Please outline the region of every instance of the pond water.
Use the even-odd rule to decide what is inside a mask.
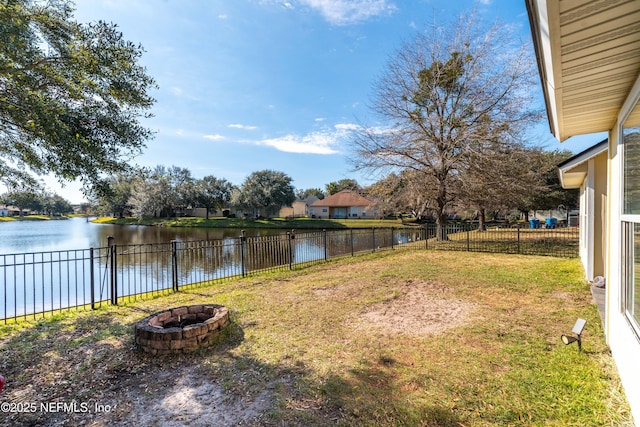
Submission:
[[[287,265],[301,264],[406,244],[424,239],[420,230],[351,229],[307,232],[300,230],[288,237],[285,229],[247,229],[247,239],[240,239],[241,229],[179,228],[94,224],[81,217],[67,220],[0,222],[0,320],[25,315],[48,312],[71,307],[80,307],[110,300],[115,304],[118,298],[167,292],[182,286],[244,275],[250,272],[265,271]],[[109,235],[114,238],[114,246],[107,248]]]
[[[183,241],[188,240],[215,240],[240,236],[240,229],[230,229],[175,228],[128,225],[98,224],[90,222],[83,218],[72,218],[67,220],[31,221],[0,221],[0,254],[69,250],[106,247],[108,237],[113,236],[118,245],[133,244],[165,243],[175,240]],[[282,234],[287,233],[284,229],[247,229],[247,236]]]

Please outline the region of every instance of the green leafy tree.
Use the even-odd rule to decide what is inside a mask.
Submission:
[[[517,207],[517,203],[530,195],[539,194],[546,190],[545,184],[539,172],[540,166],[538,160],[542,150],[529,148],[517,143],[505,144],[501,142],[496,144],[486,144],[470,156],[468,164],[461,177],[460,200],[459,207],[473,209],[477,215],[480,231],[484,231],[487,212],[509,211]]]
[[[512,162],[512,168],[520,170],[522,174],[526,174],[527,178],[519,188],[510,192],[509,203],[508,207],[519,210],[527,221],[529,212],[535,210],[554,210],[560,207],[569,211],[578,206],[579,190],[567,190],[562,188],[560,184],[557,165],[572,156],[571,152],[567,150],[546,151],[536,148],[527,150],[521,160]]]
[[[112,215],[116,217],[122,218],[127,215],[132,211],[132,207],[129,201],[132,193],[133,184],[136,179],[135,171],[131,170],[113,175],[106,180],[100,195],[96,195],[97,203],[97,212],[102,215]]]
[[[174,201],[171,210],[176,209],[183,213],[190,207],[196,206],[198,199],[198,194],[195,181],[189,169],[175,166],[171,166],[166,172],[167,177],[169,181],[169,186],[174,196]]]
[[[88,186],[95,186],[97,192],[103,188],[102,177],[124,169],[132,156],[139,154],[152,133],[140,124],[140,119],[146,117],[155,100],[147,93],[157,85],[138,62],[143,52],[142,47],[124,39],[114,24],[100,22],[82,24],[73,20],[73,2],[65,0],[40,1],[32,0],[1,0],[0,5],[0,181],[12,188],[18,184],[35,184],[32,172],[39,174],[52,173],[62,180],[80,179]]]
[[[196,205],[202,207],[206,208],[206,219],[209,219],[209,213],[210,209],[218,210],[224,208],[227,203],[231,200],[233,185],[225,179],[220,179],[210,175],[203,178],[195,182],[196,190]]]
[[[309,188],[311,189],[300,190],[296,191],[296,196],[300,199],[306,199],[307,197],[314,196],[318,198],[319,199],[324,199],[325,197],[325,193],[322,189],[318,188]]]
[[[40,211],[42,208],[42,200],[41,196],[37,193],[32,191],[14,191],[6,193],[4,197],[4,200],[6,204],[12,205],[18,208],[20,212],[20,216],[22,216],[24,210],[33,211]]]
[[[533,209],[546,210],[552,210],[556,209],[560,206],[564,206],[567,210],[575,209],[578,205],[579,195],[579,189],[564,189],[561,185],[557,166],[563,161],[569,158],[574,154],[567,150],[555,150],[553,151],[541,151],[539,163],[542,164],[538,171],[540,181],[545,186],[544,190],[532,195],[532,203]]]
[[[238,206],[244,209],[251,209],[263,215],[268,217],[274,214],[283,206],[290,205],[295,199],[294,189],[291,183],[292,179],[289,176],[282,172],[270,170],[262,170],[251,174],[246,178],[237,194],[235,202]]]
[[[326,192],[329,196],[337,193],[345,189],[350,190],[357,192],[363,191],[361,187],[356,180],[352,179],[342,179],[336,182],[331,182],[328,184],[326,184]]]
[[[67,200],[57,194],[49,195],[42,196],[42,206],[43,212],[50,216],[57,215],[64,215],[69,213],[73,213],[73,207]]]

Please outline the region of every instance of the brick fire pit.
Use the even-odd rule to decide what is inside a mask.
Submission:
[[[135,326],[135,342],[143,351],[153,354],[162,354],[188,351],[208,346],[214,338],[230,323],[228,309],[222,305],[201,305],[185,306],[169,309],[152,315],[138,322]]]

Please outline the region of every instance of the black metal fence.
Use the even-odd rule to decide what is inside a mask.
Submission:
[[[243,232],[239,237],[207,241],[174,241],[169,243],[126,245],[112,244],[106,247],[75,250],[0,255],[0,289],[2,293],[0,320],[36,318],[61,311],[95,309],[105,304],[112,304],[176,292],[184,288],[266,272],[303,267],[336,258],[383,250],[426,249],[457,250],[564,256],[577,256],[578,232],[572,229],[542,230],[510,229],[491,229],[481,232],[469,226],[451,225],[447,227],[446,240],[437,241],[435,225],[421,228],[353,229],[344,230],[291,232],[271,236],[247,237]]]
[[[512,227],[500,226],[491,226],[482,231],[478,230],[478,224],[447,224],[445,235],[447,239],[436,240],[436,224],[428,224],[426,230],[428,249],[517,254],[568,257],[577,257],[579,250],[579,230],[573,227],[551,228],[534,228],[524,227],[519,224]]]

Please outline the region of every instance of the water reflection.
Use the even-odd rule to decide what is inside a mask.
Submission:
[[[176,228],[128,225],[98,224],[90,222],[83,218],[73,218],[66,220],[34,221],[12,221],[0,222],[0,254],[6,254],[47,251],[52,251],[106,247],[108,237],[113,235],[116,244],[125,245],[130,244],[167,243],[173,240],[183,241],[192,240],[216,240],[240,236],[240,230],[234,229]],[[286,233],[286,230],[263,229],[247,229],[246,233],[250,236],[260,236]]]
[[[181,229],[139,226],[120,226],[93,224],[80,219],[64,221],[22,222],[0,225],[0,291],[3,297],[0,301],[0,319],[85,305],[95,305],[105,301],[116,302],[150,294],[167,293],[188,285],[302,264],[419,241],[424,238],[423,230],[400,230],[382,229],[287,232],[283,230],[247,230],[247,236],[242,238],[238,229]],[[108,236],[114,236],[114,246],[106,248]],[[19,231],[24,233],[22,239],[18,238]]]

